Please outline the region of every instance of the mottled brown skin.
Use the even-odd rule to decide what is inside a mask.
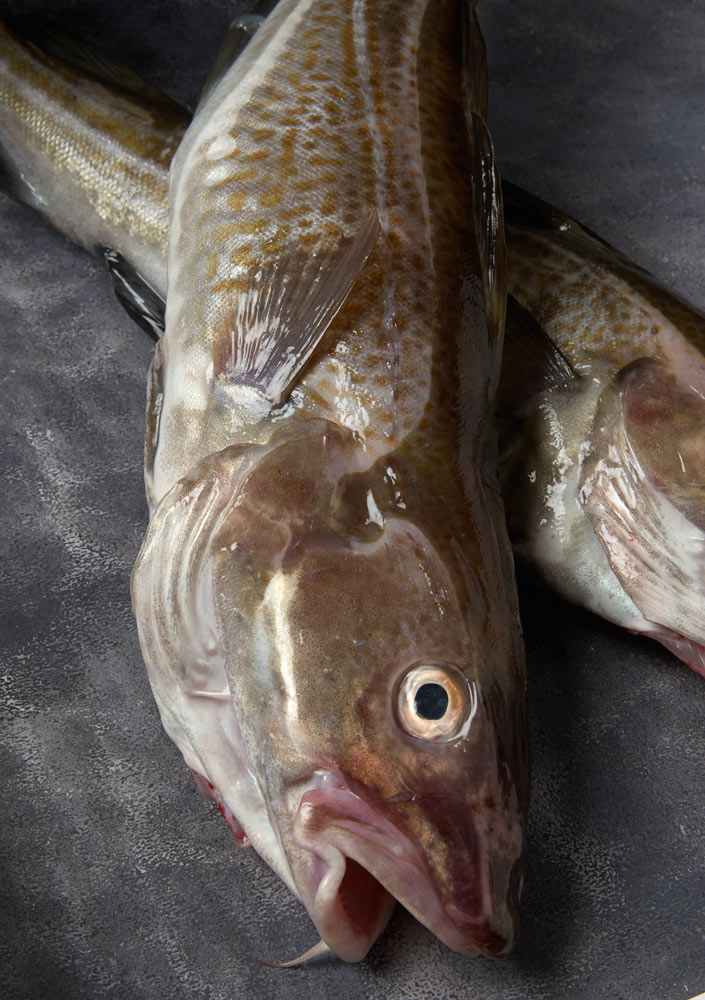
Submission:
[[[511,264],[509,290],[541,325],[577,370],[581,371],[596,363],[618,370],[639,357],[652,357],[663,352],[664,322],[672,324],[696,352],[705,353],[705,317],[660,286],[652,277],[605,244],[601,260],[597,240],[594,247],[564,244],[556,232],[526,231],[519,225],[510,224],[506,229]]]
[[[508,520],[517,552],[542,579],[564,596],[633,631],[653,636],[697,671],[705,674],[705,563],[705,490],[702,429],[705,423],[705,317],[574,219],[512,186],[505,185],[510,291],[551,341],[515,313],[507,336],[500,410],[507,419],[502,445]],[[557,360],[551,340],[564,356]]]
[[[556,344],[577,373],[607,385],[613,380],[620,397],[627,435],[648,478],[699,528],[705,521],[703,495],[703,435],[701,430],[705,409],[702,392],[705,387],[705,317],[659,285],[653,277],[569,219],[571,230],[563,240],[559,230],[524,227],[520,215],[507,226],[510,255],[510,291]],[[513,359],[511,346],[507,353],[507,382],[511,380]]]
[[[191,239],[202,222],[203,234],[177,264],[198,284],[190,302],[200,318],[160,344],[152,367],[146,461],[150,486],[156,451],[173,449],[185,473],[156,513],[132,580],[141,639],[165,725],[198,775],[218,776],[217,799],[234,808],[264,855],[290,883],[285,866],[256,840],[257,789],[240,786],[232,799],[227,774],[239,751],[230,746],[219,771],[213,758],[234,732],[229,691],[249,749],[244,769],[253,768],[306,899],[306,877],[317,844],[350,821],[346,801],[309,791],[305,817],[296,800],[315,768],[327,770],[376,812],[387,834],[369,870],[434,930],[438,927],[400,873],[391,873],[395,843],[404,842],[413,860],[411,879],[454,914],[440,936],[459,950],[503,954],[515,939],[527,789],[523,719],[523,663],[512,578],[495,485],[483,479],[494,462],[486,425],[490,388],[496,378],[499,330],[486,320],[482,270],[473,223],[471,175],[460,83],[462,52],[458,2],[362,4],[363,41],[355,40],[350,3],[316,3],[292,44],[231,123],[225,176],[208,187],[186,227]],[[238,375],[231,345],[233,301],[254,267],[331,251],[355,232],[370,206],[380,214],[381,236],[354,289],[300,379],[285,414],[235,433],[216,406],[201,423],[176,409],[160,427],[166,367],[185,373],[177,353],[197,348],[190,367],[202,392],[204,363],[213,362],[213,383]],[[102,129],[145,163],[147,174],[124,173],[146,203],[133,238],[146,234],[152,270],[162,276],[166,230],[164,169],[184,127],[181,112],[143,96],[134,135],[118,115],[135,94],[105,97],[84,74],[33,51],[11,71],[28,75],[33,87],[79,109],[89,140]],[[480,702],[468,736],[448,745],[426,743],[403,732],[395,708],[399,679],[409,665],[427,658],[457,664],[474,684]],[[349,857],[340,893],[341,919],[362,930],[365,951],[388,917],[388,894]],[[473,109],[487,105],[482,43],[476,38],[469,72]],[[110,209],[110,188],[102,173],[86,197],[93,218]],[[138,264],[115,215],[106,215],[110,242]],[[200,584],[212,575],[215,608],[203,607]],[[43,162],[56,156],[39,129]],[[60,133],[80,150],[81,132]],[[60,217],[55,223],[87,245]],[[98,162],[89,141],[86,163]]]
[[[199,457],[231,442],[230,416],[215,413],[202,388],[203,370],[212,360],[215,375],[232,367],[231,334],[234,302],[255,271],[302,251],[324,255],[358,230],[367,210],[377,209],[383,232],[355,287],[293,393],[292,404],[302,417],[323,416],[358,432],[371,460],[394,449],[422,421],[442,422],[446,399],[454,399],[453,369],[458,337],[465,338],[476,365],[471,397],[466,400],[468,432],[481,434],[486,403],[487,335],[482,308],[472,308],[461,282],[471,267],[480,283],[470,207],[472,196],[459,82],[461,51],[459,4],[388,3],[363,5],[370,80],[358,66],[350,1],[314,4],[293,41],[237,112],[218,166],[228,173],[211,181],[213,140],[202,139],[203,152],[193,161],[187,158],[197,139],[188,139],[178,154],[176,174],[184,200],[169,267],[175,296],[170,295],[164,351],[169,363],[156,473],[158,496]],[[245,52],[256,46],[265,26]],[[435,440],[434,425],[424,437]]]

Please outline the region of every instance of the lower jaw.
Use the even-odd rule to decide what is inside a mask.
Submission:
[[[476,927],[471,916],[460,912],[453,915],[442,904],[431,886],[416,848],[386,820],[376,815],[368,805],[347,790],[339,787],[310,790],[301,797],[296,824],[296,843],[306,851],[310,863],[295,876],[301,895],[322,938],[339,957],[348,962],[358,961],[365,956],[390,919],[396,900],[450,948],[468,955],[474,955],[486,949],[473,943],[474,931],[482,934],[483,916],[478,917]]]

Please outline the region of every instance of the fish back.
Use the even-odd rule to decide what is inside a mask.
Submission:
[[[473,284],[477,301],[481,281],[472,221],[472,193],[461,84],[462,46],[457,30],[461,5],[454,0],[375,4],[283,1],[201,108],[175,160],[172,177],[173,219],[170,237],[164,407],[161,430],[160,489],[166,488],[205,450],[224,446],[233,439],[232,407],[216,414],[212,390],[234,367],[233,330],[243,303],[261,297],[282,273],[318,277],[320,266],[360,233],[370,212],[379,219],[380,234],[350,293],[288,399],[286,413],[329,418],[358,434],[370,462],[389,452],[424,419],[443,423],[442,408],[457,395],[455,368],[459,334],[472,330],[478,419],[486,405],[487,335],[470,316]],[[262,431],[235,430],[251,437]]]

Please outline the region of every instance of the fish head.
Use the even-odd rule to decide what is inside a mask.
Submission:
[[[646,621],[642,631],[655,638],[700,673],[705,674],[705,456],[705,372],[701,363],[677,366],[672,359],[642,358],[624,367],[603,391],[596,411],[579,480],[579,499],[602,543],[614,573]]]
[[[504,954],[516,938],[524,849],[525,772],[520,683],[511,687],[488,664],[487,637],[468,612],[467,568],[449,546],[444,550],[430,531],[407,517],[381,512],[364,486],[366,516],[357,519],[342,509],[340,483],[354,468],[356,444],[349,433],[329,425],[323,432],[287,442],[267,455],[250,476],[232,513],[221,524],[213,540],[212,586],[218,642],[226,664],[229,689],[250,762],[294,885],[324,941],[341,957],[352,962],[364,956],[385,925],[397,899],[448,946],[466,953]],[[248,821],[231,805],[246,832]]]

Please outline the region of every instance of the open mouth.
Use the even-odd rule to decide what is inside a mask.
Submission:
[[[387,923],[397,900],[437,936],[453,949],[469,954],[503,951],[503,945],[484,947],[491,915],[488,880],[480,877],[474,905],[470,908],[449,902],[442,903],[420,851],[410,839],[378,811],[345,787],[316,787],[302,794],[294,825],[294,838],[298,846],[306,850],[307,864],[295,871],[295,879],[302,898],[323,940],[343,959],[350,962],[362,959]]]
[[[294,826],[294,833],[297,844],[306,850],[310,863],[298,880],[302,897],[323,940],[344,960],[354,962],[362,958],[385,927],[393,911],[395,900],[383,885],[349,849],[351,837],[357,839],[355,831],[363,821],[360,815],[368,807],[349,791],[338,788],[320,788],[305,793],[301,800]]]
[[[337,900],[350,926],[359,933],[369,936],[379,924],[388,909],[390,913],[395,901],[378,881],[363,867],[351,858],[346,858],[344,875],[338,887]]]

